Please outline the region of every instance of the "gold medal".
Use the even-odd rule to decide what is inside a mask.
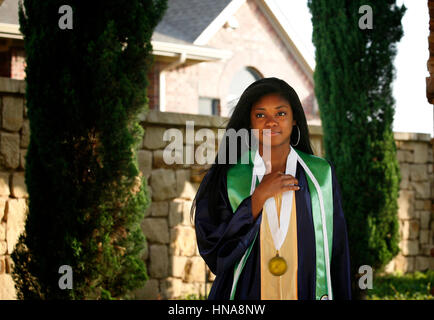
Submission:
[[[271,259],[270,260],[268,264],[269,269],[272,275],[273,274],[275,276],[280,276],[284,274],[287,270],[287,264],[284,258],[279,256],[279,254],[277,250],[276,256]]]

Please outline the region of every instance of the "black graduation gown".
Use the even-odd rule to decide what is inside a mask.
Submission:
[[[200,254],[210,269],[216,276],[209,295],[209,299],[229,299],[234,275],[234,266],[241,258],[253,240],[256,233],[260,228],[262,213],[254,220],[251,211],[251,196],[245,198],[240,204],[235,213],[232,211],[227,192],[227,178],[225,174],[220,185],[224,186],[219,192],[218,211],[221,217],[221,223],[217,225],[212,222],[208,213],[208,198],[206,194],[202,200],[196,203],[195,224],[197,243]],[[296,177],[299,182],[300,190],[296,191],[298,262],[298,300],[315,300],[316,266],[315,238],[310,195],[304,169],[297,163]],[[333,235],[332,258],[330,263],[332,284],[333,299],[351,299],[349,247],[346,224],[342,208],[340,187],[335,175],[334,167],[330,162],[332,170],[333,200],[334,211],[333,218]],[[235,299],[246,300],[259,300],[261,296],[260,255],[260,233],[257,238],[238,281]],[[209,171],[201,183],[200,189],[207,183],[209,176]]]

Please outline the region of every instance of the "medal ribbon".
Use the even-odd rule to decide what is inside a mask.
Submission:
[[[278,252],[283,244],[287,234],[289,227],[292,208],[292,199],[294,195],[294,191],[288,191],[283,193],[280,213],[280,217],[278,217],[276,205],[274,197],[271,197],[266,200],[264,205],[266,210],[270,229],[275,247]],[[250,194],[253,194],[257,175],[260,183],[265,173],[265,165],[258,151],[256,151],[255,160],[252,178]],[[296,172],[297,156],[295,152],[291,150],[287,157],[285,174],[290,174],[295,177]]]
[[[307,174],[306,176],[308,183],[311,200],[315,235],[316,251],[316,299],[320,299],[328,294],[328,299],[332,299],[330,272],[330,266],[332,242],[333,226],[333,192],[332,185],[331,168],[328,162],[321,158],[303,152],[291,147],[291,149],[296,151],[297,159],[303,167]],[[233,212],[235,212],[241,202],[250,195],[251,195],[254,189],[252,176],[255,167],[253,157],[255,150],[250,150],[241,157],[249,157],[248,166],[240,163],[233,166],[228,170],[227,179],[227,186],[228,196]],[[257,238],[257,233],[254,239],[239,262],[235,265],[233,282],[230,299],[234,300],[237,283],[248,257]],[[255,175],[265,174],[265,168],[259,166],[255,172]],[[250,191],[245,187],[250,184]],[[257,179],[255,185],[259,184]]]

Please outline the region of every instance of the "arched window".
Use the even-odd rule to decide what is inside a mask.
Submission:
[[[226,97],[227,105],[227,109],[229,113],[228,117],[232,114],[233,110],[239,99],[241,95],[248,86],[252,83],[262,78],[262,75],[258,71],[253,68],[249,67],[245,67],[235,73],[230,84],[228,96]]]

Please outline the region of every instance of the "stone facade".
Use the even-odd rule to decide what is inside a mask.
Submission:
[[[209,272],[198,252],[194,229],[190,216],[191,205],[203,175],[202,169],[206,169],[207,165],[189,164],[166,165],[163,158],[163,150],[170,142],[163,139],[164,132],[170,128],[177,128],[186,136],[186,121],[194,121],[195,132],[202,128],[211,128],[215,134],[215,147],[218,147],[218,130],[225,127],[227,118],[175,113],[164,113],[152,110],[141,118],[145,131],[141,146],[137,153],[140,171],[147,177],[152,202],[141,225],[147,240],[147,247],[143,255],[150,278],[144,288],[135,291],[136,299],[165,299],[184,298],[190,294],[202,295],[209,290],[214,276]],[[15,288],[11,277],[12,261],[10,257],[19,234],[23,231],[27,208],[27,194],[24,176],[25,156],[29,141],[29,124],[26,113],[24,98],[25,86],[24,81],[0,78],[0,279],[0,299],[15,299]],[[397,155],[401,168],[402,179],[399,201],[399,218],[401,229],[401,253],[387,266],[387,271],[401,270],[407,272],[418,270],[434,269],[434,202],[433,146],[434,139],[430,140],[428,135],[420,134],[394,133],[398,151]],[[322,135],[321,127],[310,124],[311,141],[316,155],[323,156]],[[195,141],[194,151],[198,150],[202,142]],[[191,147],[184,142],[185,150]]]

